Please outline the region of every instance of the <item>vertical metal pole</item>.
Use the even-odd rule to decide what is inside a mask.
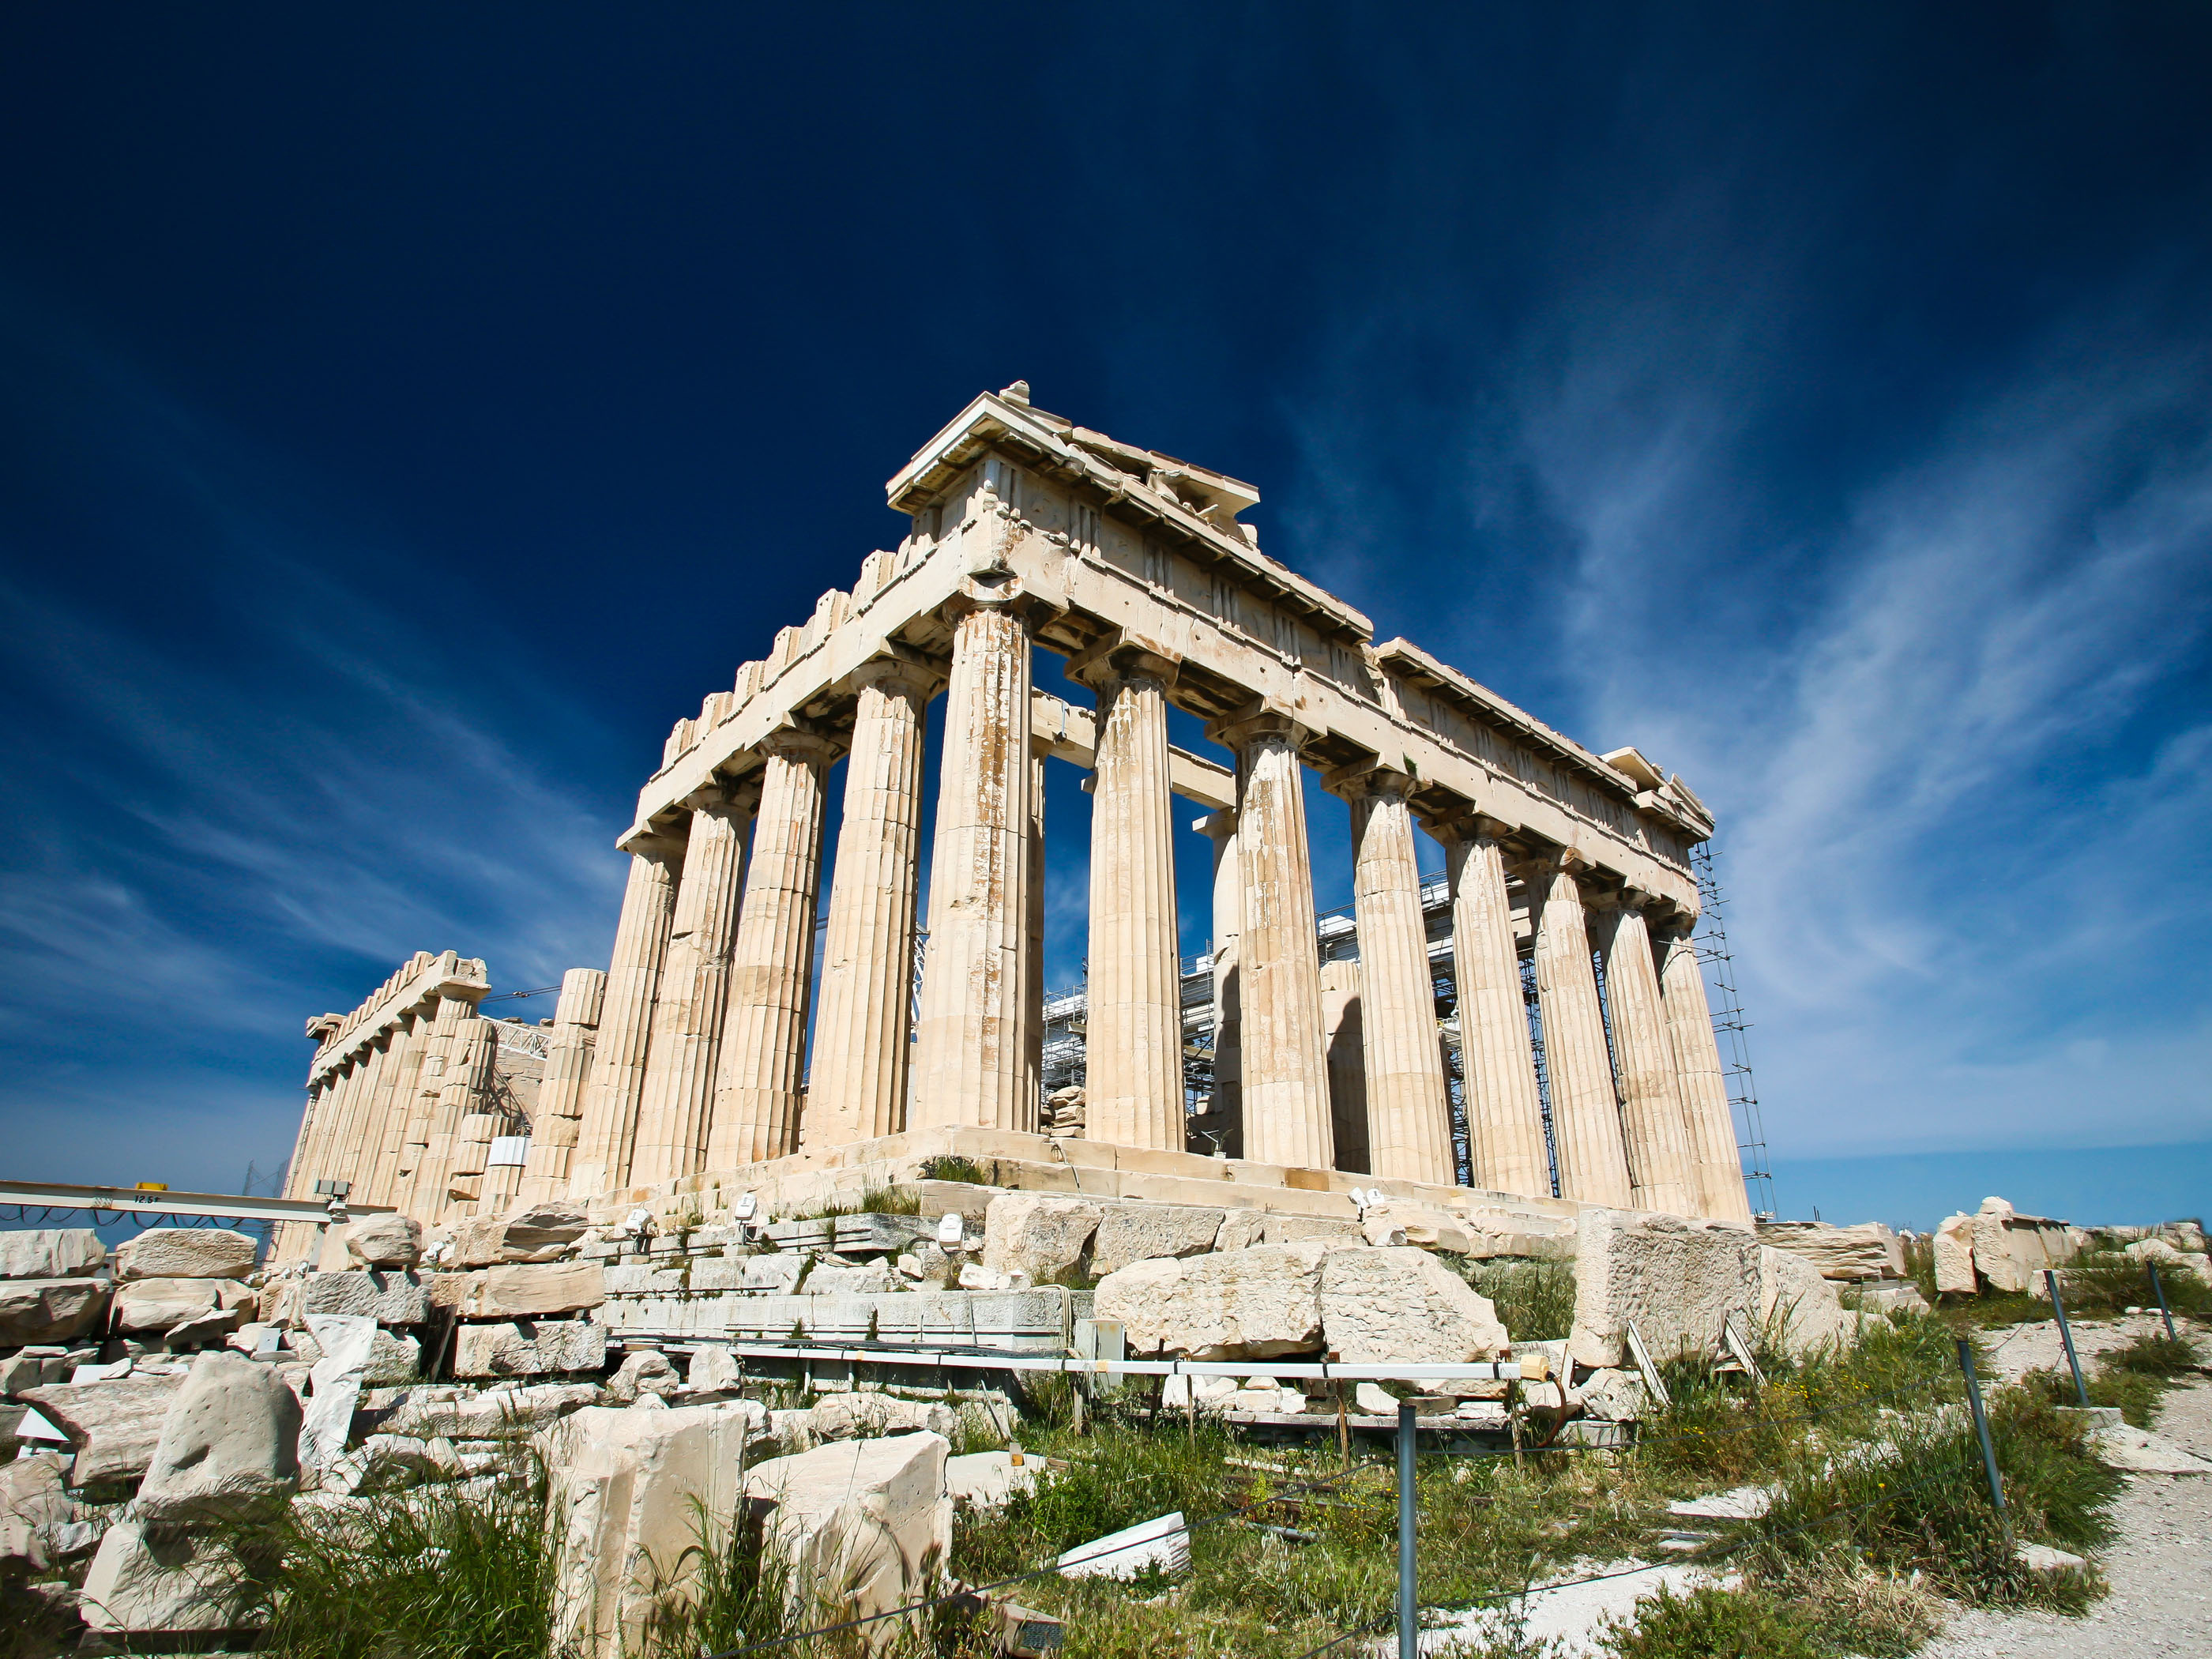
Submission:
[[[1961,1337],[1957,1343],[1958,1357],[1966,1382],[1973,1420],[1979,1440],[1988,1485],[2001,1528],[2009,1549],[2012,1539],[2001,1479],[1972,1359],[1970,1340]]]
[[[2090,1405],[2064,1308],[2055,1270],[2045,1268],[2046,1285],[2053,1306],[2063,1343],[2075,1383],[2079,1406],[2087,1410]]]
[[[2155,1262],[2148,1262],[2147,1267],[2165,1327],[2167,1337],[2170,1341],[2178,1340],[2173,1322]]]
[[[1398,1601],[1397,1617],[1399,1659],[1418,1659],[1418,1616],[1415,1559],[1416,1505],[1415,1501],[1416,1407],[1412,1402],[1401,1401],[1398,1420]]]

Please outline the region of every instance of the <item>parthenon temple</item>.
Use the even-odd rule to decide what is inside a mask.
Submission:
[[[1693,930],[1699,899],[1690,854],[1714,829],[1697,796],[1632,748],[1591,752],[1402,637],[1377,642],[1367,617],[1260,550],[1249,484],[1043,413],[1019,384],[975,399],[886,485],[911,529],[674,727],[619,846],[629,866],[610,962],[568,972],[550,1023],[483,1018],[484,963],[421,953],[351,1015],[309,1022],[318,1045],[289,1191],[395,1205],[428,1224],[556,1197],[611,1215],[641,1205],[706,1216],[753,1192],[785,1203],[879,1185],[954,1158],[1002,1185],[1271,1208],[1319,1203],[1364,1188],[1457,1209],[1533,1214],[1589,1204],[1752,1223]],[[1054,759],[1090,771],[1088,963],[1079,991],[1048,996],[1044,978],[1044,766]],[[1351,915],[1316,915],[1304,772],[1347,805],[1354,874]],[[1195,830],[1212,842],[1210,948],[1180,956],[1176,837]],[[1087,708],[1038,692],[1031,665],[1044,650],[1096,698]],[[1170,743],[1170,708],[1197,717],[1233,768]],[[845,761],[834,860],[823,857],[831,767]],[[1419,873],[1417,825],[1445,849],[1443,881]],[[930,805],[924,736],[939,721],[943,756]]]

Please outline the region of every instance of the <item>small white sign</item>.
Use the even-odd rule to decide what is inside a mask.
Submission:
[[[749,1192],[740,1195],[737,1200],[733,1207],[733,1215],[738,1220],[749,1222],[755,1218],[757,1210],[757,1201],[756,1194]]]
[[[947,1213],[940,1218],[937,1232],[937,1241],[940,1246],[958,1246],[963,1243],[964,1236],[964,1219],[959,1213]]]
[[[502,1136],[495,1138],[492,1141],[486,1167],[526,1166],[530,1140],[528,1136]]]

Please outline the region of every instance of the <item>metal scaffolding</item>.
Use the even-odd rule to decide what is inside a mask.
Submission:
[[[1711,842],[1694,847],[1691,854],[1700,895],[1700,916],[1693,943],[1698,962],[1705,972],[1711,1001],[1711,1018],[1719,1043],[1729,1102],[1735,1121],[1741,1162],[1755,1216],[1771,1220],[1776,1209],[1761,1109],[1755,1090],[1747,1036],[1748,1027],[1735,980],[1723,914],[1726,903],[1717,881]]]

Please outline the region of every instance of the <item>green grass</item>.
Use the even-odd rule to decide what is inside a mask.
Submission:
[[[1735,1590],[1705,1586],[1680,1595],[1667,1590],[1638,1600],[1632,1621],[1610,1620],[1601,1638],[1607,1651],[1620,1659],[1828,1659],[1835,1651],[1814,1621],[1792,1601],[1756,1586]]]
[[[2118,1408],[2126,1422],[2138,1428],[2149,1429],[2162,1407],[2165,1393],[2197,1368],[2196,1351],[2189,1341],[2157,1335],[2139,1338],[2128,1345],[2098,1356],[2083,1378],[2090,1405]],[[2080,1403],[2069,1370],[2052,1369],[2031,1371],[2022,1379],[2022,1385],[2048,1403],[2066,1407]]]
[[[921,1168],[923,1179],[984,1185],[990,1184],[989,1177],[983,1170],[967,1158],[956,1155],[939,1155],[926,1160]]]
[[[281,1520],[238,1534],[234,1552],[269,1621],[261,1650],[294,1659],[545,1659],[551,1627],[552,1559],[544,1532],[543,1491],[503,1492],[484,1502],[471,1502],[450,1488],[430,1486],[372,1498],[361,1510],[334,1515],[295,1507]]]
[[[1529,1258],[1500,1258],[1480,1260],[1458,1258],[1455,1263],[1472,1288],[1492,1302],[1498,1317],[1516,1341],[1537,1341],[1563,1339],[1571,1333],[1575,1307],[1574,1273],[1572,1261]]]

